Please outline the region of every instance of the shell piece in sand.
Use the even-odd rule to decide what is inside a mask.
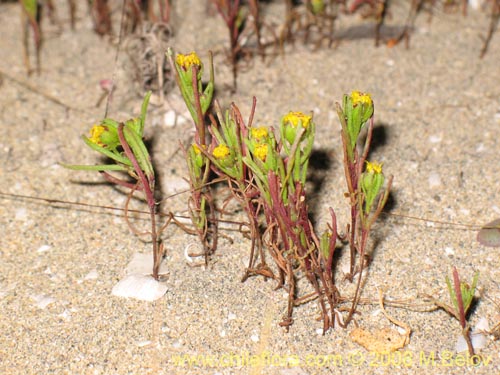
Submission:
[[[488,342],[487,332],[489,331],[489,325],[487,319],[483,317],[479,321],[470,334],[471,342],[473,347],[475,351],[482,349],[487,346]],[[456,352],[460,353],[468,350],[468,346],[462,334],[457,337],[457,342],[455,348]]]
[[[119,297],[132,298],[147,301],[153,301],[158,299],[165,295],[168,287],[164,284],[159,282],[149,275],[131,274],[119,281],[112,289],[112,294]]]

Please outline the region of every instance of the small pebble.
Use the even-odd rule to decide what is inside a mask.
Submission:
[[[430,143],[440,143],[442,140],[442,136],[440,135],[431,135],[429,138]]]
[[[430,189],[431,188],[437,187],[441,185],[441,179],[440,175],[436,172],[432,172],[429,176],[428,181]]]
[[[37,249],[37,253],[42,253],[47,251],[51,249],[51,246],[47,245],[43,245],[41,246]]]
[[[455,253],[454,249],[450,247],[446,247],[445,249],[445,253],[448,255],[454,255]]]
[[[99,275],[96,269],[92,269],[84,278],[86,280],[92,280],[97,279]]]
[[[149,340],[145,340],[137,342],[137,346],[140,347],[144,347],[149,345],[153,342]]]
[[[487,149],[486,148],[483,143],[479,143],[476,148],[476,152],[479,153],[483,152]]]
[[[167,127],[173,127],[176,125],[177,117],[178,117],[174,110],[170,110],[166,112],[164,116],[164,125]]]
[[[27,212],[26,208],[20,208],[15,211],[15,220],[21,221],[22,220],[26,220],[28,215],[27,216]]]

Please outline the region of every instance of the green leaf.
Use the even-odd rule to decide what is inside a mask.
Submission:
[[[144,143],[137,133],[134,130],[134,129],[125,124],[123,131],[126,140],[138,162],[140,167],[146,175],[150,181],[154,175],[154,173],[149,154],[146,147]]]
[[[70,165],[61,163],[62,166],[69,169],[76,170],[100,171],[126,171],[129,170],[125,167],[121,165],[114,164],[104,165]]]
[[[151,91],[148,91],[145,96],[141,107],[140,124],[139,134],[142,138],[143,134],[144,128],[149,101],[152,93]]]
[[[82,138],[87,145],[94,150],[118,162],[126,165],[132,167],[132,164],[128,158],[124,157],[120,154],[116,152],[114,152],[106,148],[104,148],[90,141],[87,137],[83,136],[82,137]]]

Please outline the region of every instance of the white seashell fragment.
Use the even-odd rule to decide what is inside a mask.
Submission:
[[[450,247],[446,247],[444,250],[447,256],[448,255],[454,255],[455,253],[454,249]]]
[[[429,186],[430,187],[432,188],[437,187],[441,185],[441,179],[440,175],[436,172],[432,172],[429,176],[428,180]]]
[[[254,342],[256,343],[259,342],[260,338],[258,334],[255,334],[251,335],[250,339]]]
[[[442,140],[442,136],[440,135],[431,135],[429,138],[429,142],[432,143],[440,143]]]
[[[112,289],[112,294],[119,297],[130,298],[146,301],[153,301],[159,299],[166,293],[167,289],[166,285],[155,280],[151,275],[131,274],[119,281]]]
[[[478,350],[486,347],[487,343],[487,335],[485,332],[489,331],[489,325],[487,319],[483,317],[479,321],[470,334],[472,346],[473,346],[474,350]],[[463,352],[468,350],[467,344],[462,334],[460,334],[457,339],[457,341],[455,349],[457,353]]]
[[[15,220],[18,221],[26,220],[28,216],[27,211],[25,208],[17,208],[15,212]]]
[[[99,276],[98,271],[96,269],[92,269],[84,278],[84,280],[94,280],[98,278]]]
[[[137,346],[140,347],[144,347],[148,346],[152,344],[152,341],[150,340],[145,340],[137,342]]]
[[[199,246],[197,243],[189,243],[189,244],[185,246],[184,252],[184,256],[186,260],[190,263],[192,263],[197,259],[201,260],[205,257],[203,255],[197,256],[192,256],[188,255],[191,253],[191,248]],[[201,250],[196,253],[202,254],[202,250]]]
[[[43,253],[51,249],[51,246],[47,245],[43,245],[41,246],[37,249],[37,253]]]
[[[56,301],[56,299],[46,295],[40,294],[38,295],[34,295],[30,297],[35,301],[35,305],[41,309],[45,309],[47,306]]]

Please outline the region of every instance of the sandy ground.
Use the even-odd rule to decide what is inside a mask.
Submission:
[[[207,270],[190,267],[184,256],[184,246],[197,240],[172,226],[165,233],[167,249],[168,293],[155,303],[118,299],[110,294],[134,252],[148,252],[149,245],[130,233],[119,213],[91,207],[86,208],[1,196],[0,213],[0,372],[4,374],[30,373],[131,374],[294,374],[353,373],[498,373],[500,369],[500,342],[491,340],[481,353],[488,362],[477,369],[452,356],[460,324],[443,311],[425,312],[387,307],[388,313],[412,327],[411,343],[393,356],[377,356],[354,343],[349,336],[355,325],[322,334],[315,302],[297,307],[289,334],[278,326],[287,304],[284,290],[274,290],[275,283],[256,278],[240,283],[250,243],[234,231],[221,240],[217,254]],[[258,97],[256,123],[277,124],[281,115],[291,110],[314,111],[318,132],[316,148],[324,157],[323,183],[320,193],[311,198],[319,228],[324,228],[328,206],[332,206],[345,226],[347,215],[338,122],[333,105],[354,88],[371,93],[376,104],[376,143],[372,158],[384,162],[385,173],[394,175],[392,211],[425,218],[481,225],[500,216],[499,162],[500,88],[500,37],[496,34],[484,59],[477,58],[489,20],[486,14],[471,11],[468,17],[437,11],[429,24],[426,14],[418,18],[409,49],[374,47],[372,38],[345,39],[336,49],[313,50],[299,42],[282,57],[264,63],[257,59],[238,75],[239,92],[231,97],[227,88],[232,79],[222,51],[227,42],[225,29],[217,17],[208,17],[190,2],[179,3],[174,20],[175,37],[170,44],[180,52],[198,51],[205,60],[209,49],[220,52],[215,56],[217,95],[224,107],[233,99],[247,117],[252,95]],[[25,77],[16,4],[0,5],[0,69],[4,74],[0,89],[0,192],[123,207],[124,194],[103,182],[96,173],[67,171],[56,163],[97,163],[97,158],[78,137],[104,116],[104,106],[94,107],[100,95],[99,80],[113,77],[115,49],[92,32],[90,23],[81,11],[76,31],[70,31],[66,22],[60,36],[47,24],[41,76]],[[470,316],[471,325],[486,317],[491,327],[500,320],[499,248],[486,248],[475,242],[476,231],[388,216],[376,226],[373,235],[376,245],[362,297],[377,299],[379,288],[392,299],[414,298],[423,292],[448,301],[444,279],[455,265],[469,281],[476,269],[480,272],[479,289],[482,296]],[[165,108],[185,112],[174,90],[165,107],[151,106],[146,133],[153,141],[153,152],[164,196],[176,189],[187,172],[177,142],[188,140],[192,125],[165,123]],[[109,116],[123,120],[138,113],[141,100],[122,52],[116,75],[118,88],[110,108]],[[367,330],[393,327],[376,305],[360,306],[357,324]],[[179,212],[185,208],[186,194],[168,200],[164,208]],[[340,292],[348,296],[354,288],[338,273]],[[405,6],[395,6],[391,24],[405,16]],[[64,19],[66,2],[60,2],[59,15]]]

